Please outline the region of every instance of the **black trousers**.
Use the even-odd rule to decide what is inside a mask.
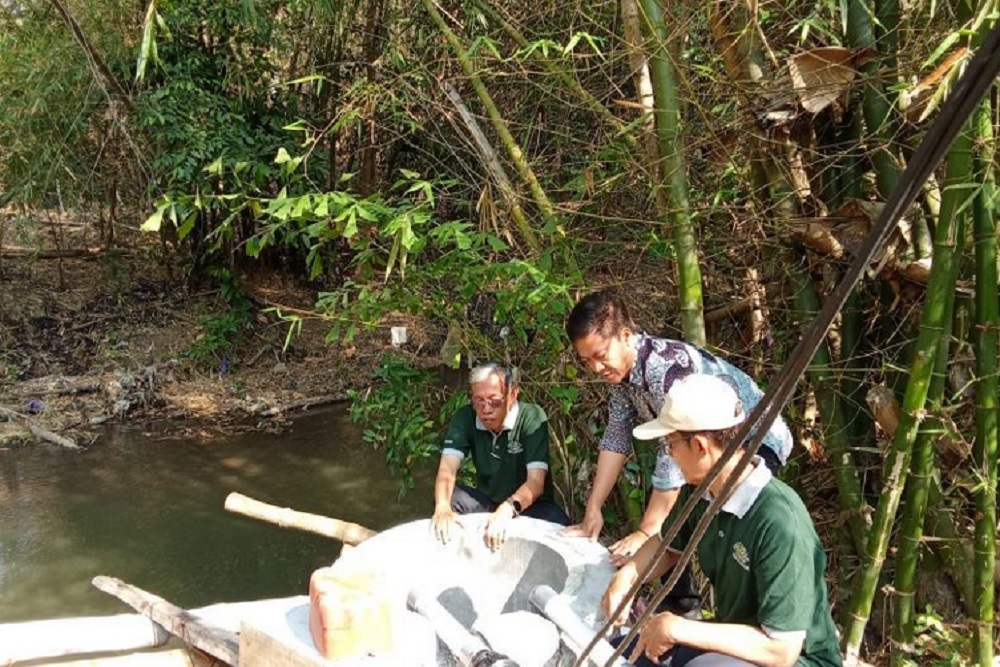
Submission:
[[[494,502],[484,493],[478,489],[459,484],[457,484],[453,493],[451,507],[456,513],[461,514],[480,512],[494,512],[498,505]],[[570,524],[569,518],[561,508],[553,502],[539,499],[523,511],[521,515],[538,519],[566,526]]]

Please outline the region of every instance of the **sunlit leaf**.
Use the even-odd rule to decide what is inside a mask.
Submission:
[[[158,232],[161,226],[164,213],[169,204],[165,204],[160,207],[142,223],[140,230],[146,232]]]
[[[156,0],[151,0],[147,10],[143,25],[143,35],[136,70],[136,80],[140,82],[144,80],[147,67],[149,62],[156,62],[157,57],[156,44],[157,13],[156,6]]]

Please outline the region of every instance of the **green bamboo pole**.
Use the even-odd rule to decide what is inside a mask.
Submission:
[[[974,160],[976,174],[980,187],[975,197],[973,212],[976,268],[975,327],[973,338],[976,354],[976,437],[973,456],[979,479],[974,494],[976,509],[975,533],[974,584],[976,611],[973,638],[973,657],[978,667],[989,667],[993,664],[994,642],[994,602],[995,594],[994,571],[996,555],[996,513],[998,430],[998,392],[1000,388],[997,377],[1000,316],[998,312],[997,227],[993,214],[996,192],[991,177],[994,142],[990,103],[984,101],[972,119],[978,150]]]
[[[892,444],[885,457],[882,480],[883,488],[862,560],[862,565],[847,611],[843,642],[848,664],[856,664],[887,550],[892,526],[906,482],[912,449],[924,409],[946,313],[947,292],[955,289],[951,279],[955,259],[956,235],[956,221],[954,217],[939,224],[936,230],[934,259],[924,304],[914,358],[903,402],[901,420]]]
[[[912,663],[914,638],[916,574],[920,545],[923,538],[929,490],[933,482],[935,458],[934,443],[941,427],[936,416],[941,413],[949,353],[955,298],[955,290],[949,289],[943,295],[945,312],[934,371],[928,391],[931,419],[922,423],[914,448],[910,479],[905,488],[904,511],[895,563],[895,592],[891,650],[891,664],[895,667],[904,667]],[[968,199],[968,189],[961,187],[971,179],[971,134],[963,133],[952,146],[947,160],[945,184],[945,194],[938,225],[947,225],[957,216],[955,258],[961,258],[965,237],[966,215],[961,209],[962,199]],[[953,263],[950,284],[954,284],[957,278],[959,261]]]
[[[865,396],[866,390],[864,379],[867,371],[866,357],[862,353],[862,346],[865,339],[864,333],[868,320],[861,285],[855,287],[844,306],[841,316],[841,357],[840,362],[842,398],[841,402],[844,407],[845,420],[848,428],[851,446],[857,449],[874,445],[874,431],[873,422],[866,406]]]
[[[847,526],[856,555],[864,554],[867,533],[870,528],[870,509],[863,496],[860,479],[851,449],[850,431],[846,421],[837,386],[836,377],[831,366],[828,347],[825,343],[820,345],[809,367],[809,374],[812,379],[823,424],[824,440],[828,459],[832,466],[837,486],[839,507],[842,516],[847,517]],[[788,273],[795,287],[796,302],[804,325],[812,321],[820,308],[819,300],[806,271],[793,270]]]
[[[968,539],[958,530],[962,508],[944,496],[940,484],[940,479],[931,479],[928,497],[927,531],[936,538],[931,543],[934,552],[959,592],[965,609],[971,617],[974,613],[973,606],[974,602],[973,559]]]
[[[877,145],[870,148],[876,175],[876,186],[881,197],[886,200],[900,178],[900,170],[894,159],[894,147],[895,123],[893,117],[894,110],[887,97],[880,75],[881,62],[886,55],[882,45],[876,43],[873,21],[874,13],[864,0],[849,0],[847,15],[847,40],[853,49],[874,51],[880,55],[860,68],[863,79],[863,91],[862,104],[864,120],[869,134]],[[887,32],[896,30],[898,26],[885,26]]]
[[[680,104],[673,67],[669,58],[667,32],[659,0],[641,0],[640,5],[643,15],[646,33],[651,45],[649,62],[650,72],[656,109],[654,113],[662,168],[663,186],[666,190],[673,226],[673,232],[678,265],[680,306],[682,327],[685,338],[693,344],[704,347],[707,343],[703,308],[701,274],[694,226],[691,218],[683,150],[683,143],[680,133]]]
[[[434,22],[444,35],[470,81],[480,101],[486,109],[492,124],[521,178],[528,186],[534,200],[546,224],[546,232],[562,231],[552,204],[545,193],[519,145],[510,132],[497,107],[478,74],[460,40],[449,27],[435,7],[433,0],[422,0],[425,7]]]

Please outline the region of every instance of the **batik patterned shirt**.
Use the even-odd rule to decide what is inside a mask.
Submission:
[[[609,413],[608,423],[599,445],[599,449],[629,455],[633,450],[632,429],[643,421],[630,394],[644,396],[654,417],[663,404],[665,396],[675,381],[695,373],[703,373],[723,377],[734,387],[747,413],[753,410],[764,394],[748,375],[731,364],[707,351],[680,341],[649,336],[643,333],[636,333],[630,342],[636,352],[636,361],[626,383],[613,385],[608,407]],[[661,491],[676,489],[686,483],[683,474],[671,457],[659,446],[652,480],[654,489]],[[793,444],[791,432],[780,415],[772,424],[762,444],[774,451],[782,464],[786,463]]]

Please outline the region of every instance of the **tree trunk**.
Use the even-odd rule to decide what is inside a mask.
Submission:
[[[827,456],[833,470],[837,485],[840,514],[845,517],[855,554],[859,556],[864,553],[867,534],[871,524],[870,519],[871,508],[867,504],[862,493],[860,479],[851,449],[850,431],[841,406],[836,379],[831,367],[828,347],[824,341],[819,347],[809,367],[809,374],[812,379],[823,424],[823,432]],[[812,321],[819,310],[819,301],[806,271],[791,271],[790,275],[795,284],[796,301],[804,322]]]

